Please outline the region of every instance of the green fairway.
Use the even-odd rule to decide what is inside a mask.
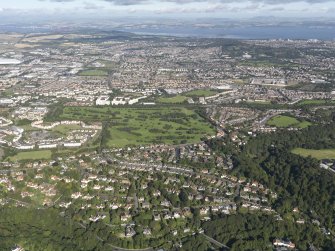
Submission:
[[[51,151],[49,150],[44,150],[42,151],[37,151],[21,152],[15,155],[16,156],[9,157],[9,160],[12,161],[32,160],[40,160],[44,159],[46,160],[51,159]]]
[[[104,70],[94,69],[90,70],[85,70],[78,73],[79,76],[108,76],[108,72]]]
[[[267,125],[279,127],[292,127],[301,128],[305,128],[311,125],[311,123],[307,121],[302,121],[302,122],[297,119],[293,117],[283,115],[280,115],[276,116],[267,121]]]
[[[195,90],[184,93],[185,96],[192,97],[205,97],[212,96],[218,93],[217,91],[202,89],[198,90]]]
[[[312,157],[320,160],[323,159],[335,159],[335,149],[327,149],[317,150],[300,148],[296,148],[292,150],[292,153],[305,157],[311,156]]]
[[[215,129],[194,111],[185,108],[168,106],[170,107],[131,108],[101,107],[66,107],[63,112],[61,118],[66,119],[90,121],[103,121],[107,127],[105,130],[106,139],[103,140],[108,147],[121,147],[133,145],[138,145],[159,144],[163,143],[168,144],[193,143],[200,141],[203,136],[215,134]]]
[[[158,100],[159,103],[168,103],[172,104],[181,103],[185,102],[187,99],[187,97],[179,95],[172,97],[160,97]]]

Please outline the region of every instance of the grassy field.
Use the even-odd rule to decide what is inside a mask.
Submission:
[[[73,130],[78,130],[83,128],[79,125],[59,125],[51,129],[51,131],[60,133],[64,135],[68,134],[69,132]]]
[[[195,90],[188,92],[184,93],[185,96],[192,97],[205,97],[212,96],[218,93],[217,91],[202,89],[200,90]]]
[[[304,122],[300,122],[298,125],[299,128],[306,128],[312,125],[313,124],[307,121],[302,121]]]
[[[14,161],[31,160],[40,160],[47,159],[45,160],[51,159],[51,154],[52,154],[50,150],[45,150],[41,151],[37,151],[21,152],[14,156],[10,157],[9,158],[10,161]]]
[[[256,100],[254,101],[250,100],[245,102],[252,104],[258,104],[269,105],[272,103],[270,101],[264,100]]]
[[[187,99],[187,97],[179,95],[172,97],[162,97],[158,98],[158,102],[160,103],[164,103],[173,104],[182,103],[186,101]]]
[[[320,160],[323,159],[335,159],[335,149],[327,149],[317,150],[300,148],[296,148],[292,150],[292,153],[305,157],[311,156],[312,157]]]
[[[333,100],[318,100],[314,99],[316,100],[303,100],[297,103],[300,105],[334,105],[335,103],[335,101]]]
[[[276,116],[267,121],[267,125],[279,127],[292,127],[301,128],[305,128],[311,125],[311,123],[307,121],[302,121],[302,122],[297,119],[293,117],[281,115],[277,115],[279,116]]]
[[[100,63],[104,66],[99,67],[102,68],[104,68],[110,70],[114,69],[118,69],[119,68],[119,64],[118,63],[106,60],[96,60],[98,61],[94,61]],[[95,67],[92,63],[91,66],[91,67]]]
[[[92,70],[87,70],[81,71],[77,74],[80,76],[108,76],[108,72],[104,70],[94,69],[90,69]]]
[[[199,142],[204,135],[215,135],[215,129],[206,121],[193,111],[185,108],[168,106],[170,107],[131,108],[101,107],[65,107],[61,118],[68,119],[90,121],[104,121],[107,126],[105,130],[106,139],[104,139],[106,147],[121,147],[133,145],[142,145],[166,143],[167,144],[192,143]]]
[[[280,62],[276,61],[266,60],[256,59],[252,59],[254,60],[243,61],[239,62],[239,65],[247,66],[258,67],[293,67],[297,66],[297,64],[291,63]]]

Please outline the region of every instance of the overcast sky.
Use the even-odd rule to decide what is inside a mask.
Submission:
[[[98,15],[103,16],[134,16],[139,17],[154,16],[158,17],[162,16],[173,17],[171,16],[184,17],[208,17],[235,18],[260,16],[297,17],[330,17],[334,16],[335,10],[335,0],[0,0],[0,15],[11,15],[28,14],[37,15],[50,14],[57,15],[66,14],[76,16],[84,15],[93,18]]]

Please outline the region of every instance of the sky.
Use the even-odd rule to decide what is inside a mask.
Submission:
[[[305,18],[316,17],[333,17],[335,12],[335,0],[0,0],[0,16],[18,17],[21,15],[29,15],[33,16],[46,15],[56,16],[66,15],[74,17],[79,16],[92,17],[117,17],[121,16],[148,17],[168,17],[215,18],[244,18],[262,16],[291,17]]]

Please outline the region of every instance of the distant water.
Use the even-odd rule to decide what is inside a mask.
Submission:
[[[174,27],[152,28],[134,28],[118,29],[123,31],[132,32],[139,34],[164,35],[187,37],[194,37],[225,38],[248,39],[308,39],[331,40],[335,40],[335,26],[323,27],[292,26],[278,26],[268,27],[260,26],[258,27],[247,27],[225,28],[208,28],[186,27]]]
[[[137,27],[129,27],[125,28],[121,26],[119,27],[104,27],[104,30],[116,30],[140,34],[157,35],[163,35],[184,37],[215,38],[225,38],[248,39],[308,39],[331,40],[335,40],[335,26],[306,26],[302,25],[292,26],[249,26],[229,28],[218,28],[196,27],[191,25],[179,26],[168,26],[163,25],[156,27],[145,27],[141,28]],[[0,25],[0,32],[21,32],[25,33],[34,32],[60,32],[56,30],[50,27],[32,27],[30,26],[26,27],[11,25]],[[74,31],[69,26],[69,30]]]

